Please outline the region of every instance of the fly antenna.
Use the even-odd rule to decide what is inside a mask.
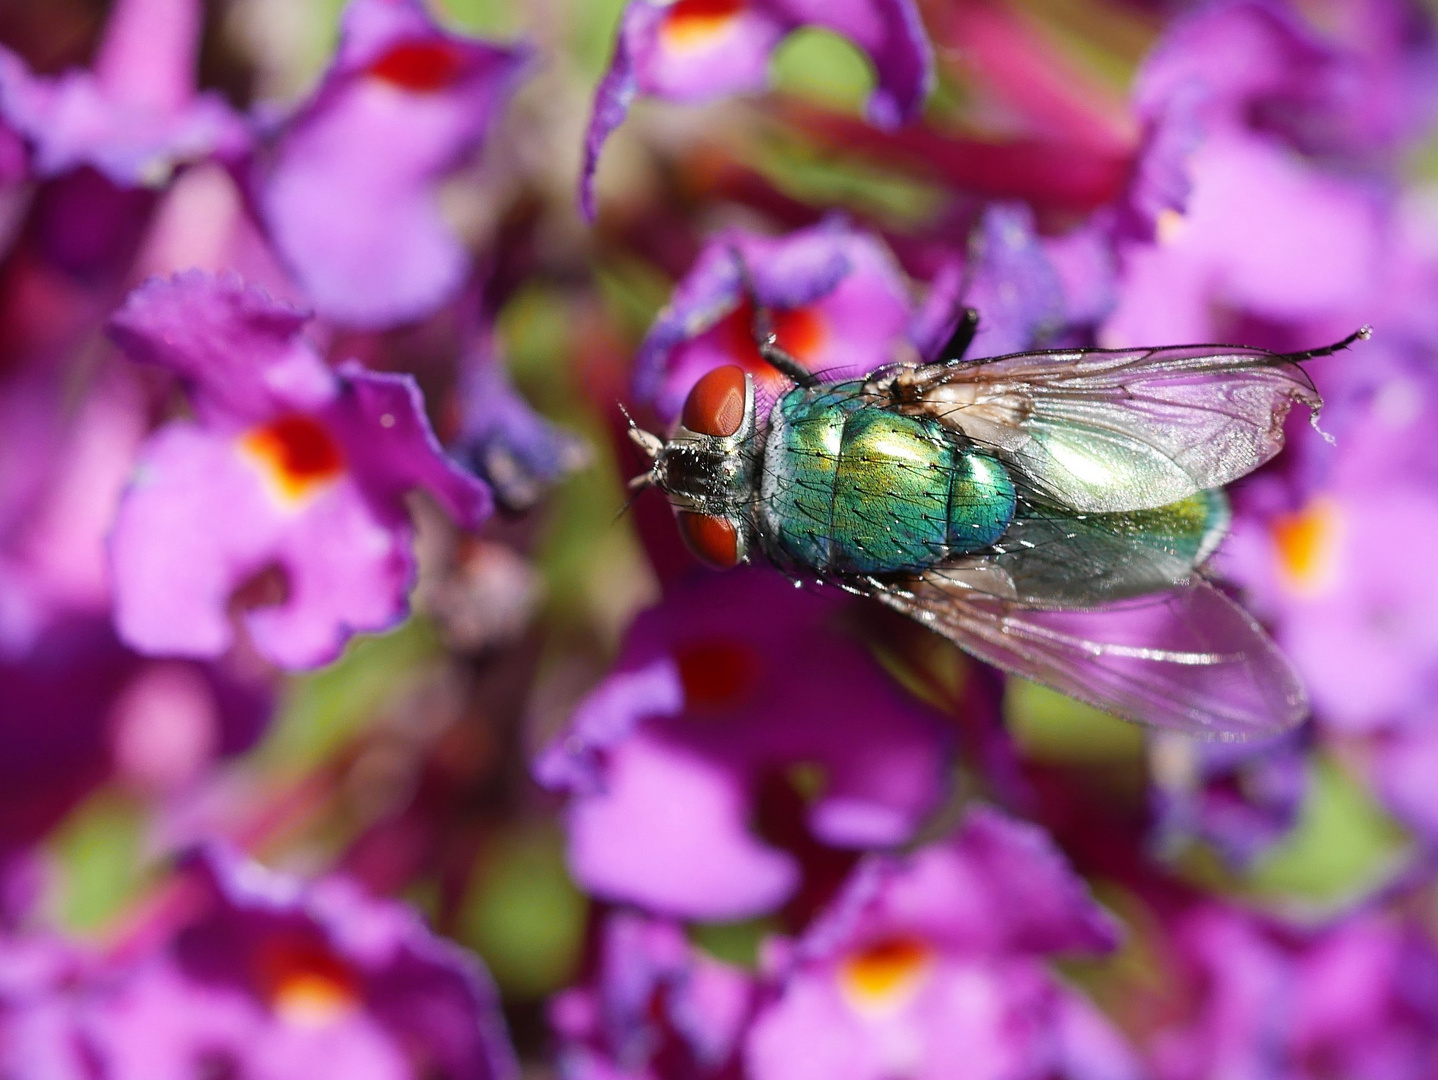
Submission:
[[[731,244],[729,250],[737,268],[744,293],[754,312],[750,328],[755,347],[764,361],[801,387],[810,388],[818,385],[819,380],[815,374],[779,346],[777,333],[774,328],[771,310],[759,301],[757,291],[746,261],[736,245]]]
[[[617,403],[620,411],[628,423],[628,434],[631,439],[651,460],[656,459],[663,446],[663,441],[653,434],[640,428],[622,403]]]

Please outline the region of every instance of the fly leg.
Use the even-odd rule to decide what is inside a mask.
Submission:
[[[819,384],[817,376],[779,346],[768,308],[755,304],[752,331],[756,347],[761,357],[769,364],[801,387],[809,388]]]
[[[744,291],[754,312],[751,324],[751,332],[755,346],[761,358],[772,367],[801,387],[809,388],[819,384],[817,376],[779,346],[770,309],[759,301],[755,287],[744,258],[736,248],[731,248],[731,254],[737,266]]]
[[[963,311],[955,328],[948,341],[935,359],[943,362],[954,363],[962,360],[973,341],[979,325],[979,314],[974,308],[966,307]]]

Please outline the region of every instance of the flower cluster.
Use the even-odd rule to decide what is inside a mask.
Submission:
[[[1215,0],[1199,5],[944,3],[915,0],[629,0],[607,5],[350,0],[341,5],[120,0],[97,6],[25,1],[0,14],[0,1076],[51,1078],[490,1080],[554,1074],[568,1080],[1426,1080],[1438,1072],[1437,769],[1438,580],[1424,556],[1438,525],[1438,179],[1438,22],[1418,0]],[[790,566],[709,570],[688,551],[663,500],[645,493],[632,427],[671,431],[710,372],[742,368],[765,418],[790,385],[761,336],[827,382],[939,359],[978,315],[968,355],[1218,342],[1296,353],[1372,324],[1371,343],[1305,365],[1326,404],[1312,427],[1289,420],[1286,452],[1231,487],[1232,527],[1202,572],[1256,615],[1302,676],[1314,708],[1306,725],[1268,742],[1208,743],[1127,725],[981,663],[914,621]]]

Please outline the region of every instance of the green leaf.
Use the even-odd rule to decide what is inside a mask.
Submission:
[[[1145,738],[1143,729],[1085,705],[1038,684],[1018,678],[1009,678],[1006,687],[1004,709],[1009,729],[1024,756],[1032,760],[1053,764],[1094,764],[1144,760]]]
[[[1385,813],[1362,783],[1332,757],[1320,754],[1310,765],[1310,785],[1297,825],[1285,842],[1267,855],[1252,872],[1247,883],[1259,899],[1291,899],[1327,911],[1349,906],[1385,883],[1409,860],[1412,845],[1403,830]]]
[[[791,34],[779,47],[772,60],[773,81],[777,88],[817,102],[835,110],[861,115],[876,82],[874,70],[866,55],[849,40],[831,31],[816,27],[804,27]]]
[[[59,902],[59,916],[64,925],[78,932],[92,931],[107,925],[140,894],[146,880],[141,868],[145,817],[139,801],[115,789],[101,789],[71,813],[51,838],[50,846],[60,865],[62,886]]]
[[[694,945],[718,960],[749,970],[757,970],[760,945],[765,937],[779,932],[779,924],[773,918],[760,918],[740,922],[695,924],[689,928],[689,936]]]
[[[790,127],[777,127],[767,136],[757,141],[751,151],[749,164],[785,194],[811,204],[828,208],[838,205],[878,219],[894,228],[915,231],[936,217],[950,199],[941,187],[883,167],[876,162],[818,148]]]
[[[527,1000],[540,998],[571,982],[578,968],[583,941],[588,902],[570,880],[564,861],[562,833],[552,823],[515,826],[497,836],[478,863],[464,903],[457,936],[482,956],[502,991],[509,997]]]
[[[255,756],[261,765],[285,773],[297,773],[321,763],[352,740],[440,655],[440,642],[427,620],[412,618],[397,629],[380,637],[367,635],[355,638],[338,661],[320,671],[292,680],[274,726]]]

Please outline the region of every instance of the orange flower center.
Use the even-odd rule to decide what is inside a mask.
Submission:
[[[1277,554],[1280,577],[1288,591],[1300,596],[1315,596],[1329,589],[1337,578],[1339,548],[1343,523],[1338,504],[1327,496],[1317,496],[1298,512],[1278,516],[1271,525],[1271,533]]]
[[[281,501],[292,504],[301,501],[338,476],[344,470],[344,460],[341,448],[327,429],[312,417],[295,413],[253,429],[240,438],[241,449],[261,468],[267,481]]]
[[[1156,237],[1161,244],[1174,244],[1184,235],[1188,228],[1189,221],[1185,214],[1172,208],[1165,208],[1158,214],[1155,224]]]
[[[678,0],[669,9],[660,30],[663,43],[668,48],[679,50],[692,50],[704,47],[726,31],[744,7],[743,0]]]
[[[353,1010],[360,1002],[359,978],[347,964],[320,944],[287,940],[272,943],[259,952],[258,973],[262,990],[275,1014],[288,1023],[304,1027],[325,1026]]]
[[[691,711],[715,711],[731,707],[741,702],[752,693],[759,680],[762,663],[754,648],[746,643],[718,640],[683,645],[676,652],[676,660],[684,689],[686,708]]]
[[[402,89],[418,93],[432,93],[447,88],[457,80],[464,68],[464,55],[459,46],[447,41],[404,42],[392,48],[369,65],[368,73],[378,79]]]
[[[894,937],[879,941],[849,956],[839,967],[839,980],[842,993],[851,1006],[862,1012],[889,1011],[910,1001],[928,974],[933,958],[933,950],[927,943],[911,937]]]

